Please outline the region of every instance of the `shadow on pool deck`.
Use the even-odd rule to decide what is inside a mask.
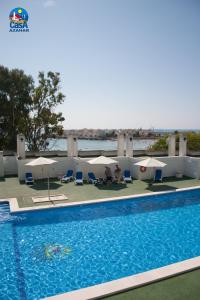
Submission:
[[[190,177],[183,176],[182,178],[178,178],[174,177],[163,178],[163,182],[174,182],[179,183],[180,181],[180,183],[185,181],[186,179],[189,183],[190,180],[192,182],[194,179]]]
[[[99,184],[95,186],[100,190],[111,190],[115,191],[123,189],[126,189],[127,187],[128,186],[124,183],[120,183],[118,184],[114,183],[110,185],[103,184]]]
[[[156,185],[156,183],[151,184],[153,185],[148,185],[146,188],[146,190],[148,190],[152,192],[158,192],[165,191],[176,190],[176,187],[164,184],[160,185]]]
[[[39,182],[37,182],[30,186],[31,189],[38,190],[47,190],[48,188],[48,183],[46,182],[47,183],[41,182],[43,183]],[[51,190],[55,190],[61,187],[62,187],[62,185],[58,183],[54,182],[50,182],[50,188]]]

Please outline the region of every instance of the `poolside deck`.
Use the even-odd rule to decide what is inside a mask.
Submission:
[[[151,186],[149,186],[148,181],[133,180],[133,183],[125,184],[124,183],[118,184],[113,184],[110,186],[101,185],[97,186],[90,184],[85,183],[83,186],[78,186],[74,184],[74,182],[65,183],[61,183],[58,179],[51,179],[50,187],[51,191],[50,190],[51,195],[61,194],[65,194],[68,198],[67,200],[57,201],[56,200],[56,204],[62,203],[66,203],[82,201],[99,199],[132,195],[146,193],[171,190],[188,187],[196,186],[200,185],[200,181],[199,180],[186,177],[179,179],[173,177],[166,179],[161,183],[155,183]],[[33,186],[28,186],[24,183],[20,183],[17,177],[9,177],[0,180],[0,199],[13,198],[17,198],[18,202],[20,208],[25,207],[38,206],[43,205],[47,205],[51,204],[50,202],[40,203],[35,203],[32,201],[32,197],[41,196],[47,196],[47,184],[46,180],[39,180],[35,182]]]

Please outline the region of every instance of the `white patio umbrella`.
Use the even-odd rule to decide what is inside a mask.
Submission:
[[[118,164],[118,161],[115,160],[104,156],[99,156],[99,157],[89,160],[88,163],[92,165],[97,165],[104,166],[114,164]]]
[[[141,167],[150,168],[162,168],[166,166],[166,163],[164,163],[156,159],[152,158],[149,158],[145,159],[134,164]]]
[[[142,166],[147,168],[151,167],[149,168],[154,168],[161,167],[161,168],[167,165],[165,164],[167,163],[164,163],[156,159],[152,158],[148,158],[146,159],[145,159],[136,163],[135,164],[135,165],[140,166]]]
[[[50,165],[57,162],[57,161],[51,159],[43,158],[45,157],[40,157],[36,159],[35,159],[25,165],[28,166],[33,166],[31,167],[40,166],[47,166],[48,169],[48,165]],[[50,193],[49,178],[49,171],[48,173],[48,197],[50,200]]]
[[[111,164],[118,163],[118,161],[112,159],[104,156],[99,156],[99,157],[92,159],[88,161],[89,164],[98,165],[107,165]]]

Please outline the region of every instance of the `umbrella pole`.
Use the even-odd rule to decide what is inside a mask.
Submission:
[[[52,204],[54,204],[53,200],[50,199],[50,187],[49,174],[49,168],[48,171],[48,198],[50,202],[51,200]]]
[[[50,201],[50,196],[49,183],[49,175],[48,178],[48,197]]]
[[[154,182],[154,177],[155,171],[155,167],[153,167],[153,178],[151,180],[150,185],[152,186]]]
[[[50,202],[50,189],[49,176],[49,167],[48,170],[48,198]]]

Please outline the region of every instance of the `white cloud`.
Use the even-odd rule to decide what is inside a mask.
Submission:
[[[43,6],[46,7],[52,7],[56,5],[56,1],[54,0],[48,0],[44,2]]]

